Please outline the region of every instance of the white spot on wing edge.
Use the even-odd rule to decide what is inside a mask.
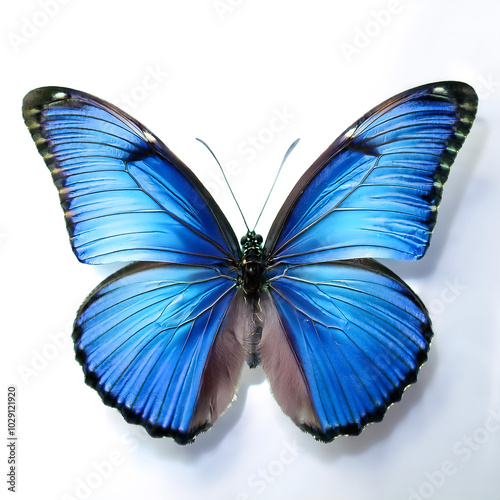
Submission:
[[[348,139],[353,136],[357,128],[356,126],[352,126],[351,128],[346,131],[345,130],[344,136],[347,140]]]
[[[156,140],[154,136],[150,133],[147,131],[145,130],[143,131],[144,135],[148,141],[153,143],[157,141]]]
[[[440,86],[436,87],[434,87],[433,92],[434,93],[442,95],[446,95],[448,94],[448,90],[444,87]]]
[[[66,99],[68,96],[66,92],[59,91],[53,93],[52,98],[55,100],[59,100]]]

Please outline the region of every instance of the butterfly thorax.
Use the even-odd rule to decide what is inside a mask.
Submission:
[[[241,238],[241,242],[243,253],[243,257],[241,263],[241,269],[240,280],[242,288],[247,295],[256,295],[261,289],[265,280],[264,266],[263,261],[262,236],[252,231],[248,231],[246,235]]]

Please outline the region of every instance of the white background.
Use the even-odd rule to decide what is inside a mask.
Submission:
[[[2,392],[12,383],[18,389],[18,495],[19,499],[232,499],[398,500],[500,498],[500,385],[498,216],[499,200],[498,135],[500,131],[499,2],[390,0],[349,2],[264,0],[130,1],[12,0],[1,3],[2,60],[0,223]],[[153,440],[140,428],[127,424],[115,410],[103,405],[95,392],[84,384],[81,368],[74,359],[70,333],[76,309],[91,289],[114,269],[81,265],[71,252],[57,193],[21,119],[21,101],[26,92],[41,85],[58,85],[77,88],[122,105],[160,137],[208,185],[240,237],[245,229],[211,156],[194,137],[206,140],[229,171],[232,187],[250,224],[254,222],[284,153],[294,138],[302,139],[287,162],[258,229],[265,234],[280,205],[302,172],[348,125],[385,98],[417,85],[446,78],[472,83],[481,98],[477,121],[455,164],[445,191],[431,247],[422,262],[388,264],[416,290],[431,311],[436,336],[418,381],[389,412],[382,423],[369,426],[359,437],[340,438],[325,446],[299,431],[281,412],[271,396],[263,372],[245,370],[238,399],[210,432],[199,436],[195,444],[182,448],[169,439]],[[260,138],[256,150],[249,141],[251,136]],[[272,117],[287,115],[280,123]],[[6,464],[6,447],[0,458]]]

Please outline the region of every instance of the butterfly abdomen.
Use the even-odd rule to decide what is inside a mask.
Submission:
[[[259,298],[251,298],[248,304],[250,313],[247,320],[244,324],[245,331],[243,336],[244,344],[247,354],[247,363],[250,368],[254,368],[260,364],[260,359],[259,350],[262,337],[262,332],[264,324],[264,320]]]

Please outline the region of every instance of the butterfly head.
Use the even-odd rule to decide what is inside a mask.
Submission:
[[[240,242],[242,246],[243,255],[248,258],[262,258],[262,245],[263,239],[261,235],[254,232],[256,231],[248,231],[246,235],[241,238]]]

